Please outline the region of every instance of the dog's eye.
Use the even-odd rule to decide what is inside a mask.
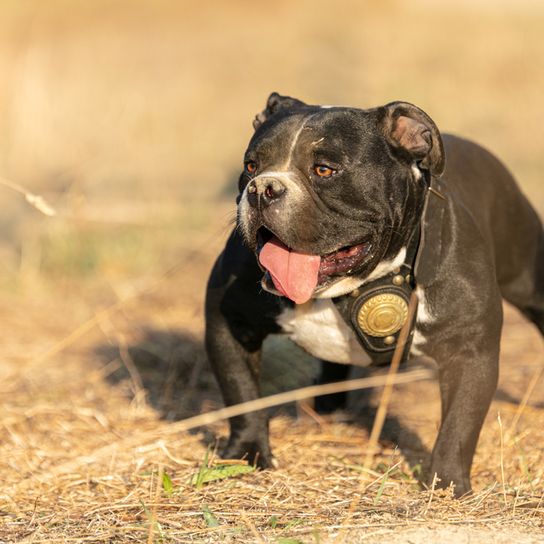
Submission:
[[[257,165],[255,161],[247,161],[244,166],[245,172],[252,174],[257,170]]]
[[[332,176],[337,171],[325,165],[321,165],[317,164],[318,165],[314,165],[313,170],[316,175],[323,178],[327,178]]]

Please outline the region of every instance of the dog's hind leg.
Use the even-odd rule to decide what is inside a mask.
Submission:
[[[543,230],[540,237],[534,269],[534,285],[533,298],[532,302],[528,304],[526,308],[522,310],[525,314],[539,329],[542,335],[544,336],[544,230]]]
[[[501,286],[501,291],[504,298],[518,308],[529,320],[533,322],[544,337],[544,230],[541,230],[539,235],[535,237],[534,244],[527,253],[527,263],[515,280]]]

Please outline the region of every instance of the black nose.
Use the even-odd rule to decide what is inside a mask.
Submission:
[[[268,206],[273,202],[277,200],[285,193],[286,189],[284,185],[281,182],[274,178],[256,178],[249,183],[247,191],[248,193],[248,201],[251,206],[256,207],[260,205],[264,207]]]

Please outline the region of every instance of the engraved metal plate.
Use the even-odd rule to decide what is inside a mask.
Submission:
[[[373,296],[362,305],[359,310],[357,316],[358,325],[364,333],[376,337],[386,337],[395,333],[400,330],[406,321],[408,316],[408,306],[405,300],[399,295],[386,293]]]

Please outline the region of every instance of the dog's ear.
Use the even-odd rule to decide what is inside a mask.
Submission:
[[[445,154],[440,133],[434,122],[423,110],[412,104],[405,102],[393,102],[384,106],[383,111],[382,127],[387,141],[395,151],[406,159],[418,162],[421,168],[429,170],[434,176],[439,176],[443,173],[445,165]]]
[[[291,97],[279,95],[278,93],[274,92],[268,98],[265,109],[261,113],[257,114],[253,122],[254,129],[257,130],[262,124],[279,111],[307,105],[305,103],[297,99]]]

